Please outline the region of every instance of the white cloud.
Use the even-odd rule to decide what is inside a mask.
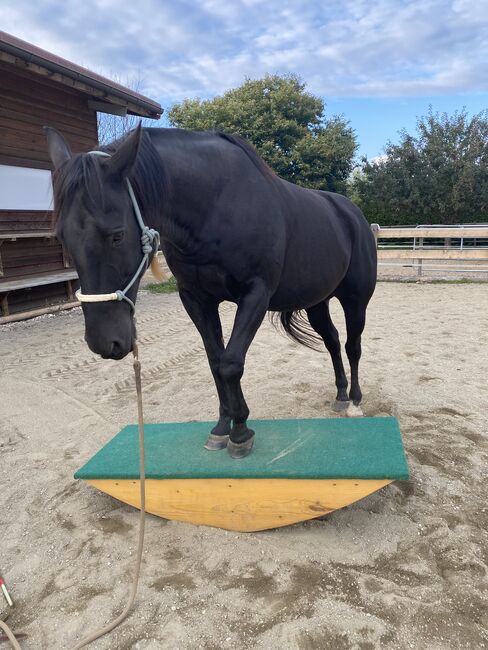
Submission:
[[[36,0],[18,0],[0,8],[0,23],[4,30],[57,54],[109,76],[117,75],[123,83],[132,78],[142,79],[141,91],[152,97],[171,101],[190,96],[213,96],[241,83],[245,77],[258,77],[268,73],[297,73],[308,83],[311,90],[324,96],[399,96],[466,93],[488,90],[488,43],[486,36],[488,25],[488,0],[413,0],[409,1],[389,0],[343,0],[335,3],[298,0],[286,4],[279,0],[140,0],[136,3],[125,3],[118,0]]]

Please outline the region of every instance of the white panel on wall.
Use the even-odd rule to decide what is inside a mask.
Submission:
[[[0,210],[53,210],[53,195],[51,173],[49,170],[45,170],[4,165],[0,165]]]

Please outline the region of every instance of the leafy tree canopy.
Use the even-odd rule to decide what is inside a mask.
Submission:
[[[376,161],[363,160],[363,166],[352,175],[349,190],[350,196],[362,209],[370,221],[376,221],[382,225],[456,223],[482,222],[488,220],[488,111],[483,111],[470,119],[464,109],[451,115],[433,113],[431,108],[428,115],[417,120],[417,134],[411,135],[402,130],[399,144],[388,143],[385,148],[385,155]]]
[[[323,100],[307,92],[304,83],[296,76],[268,75],[262,79],[254,80],[248,79],[240,86],[210,100],[188,99],[173,106],[168,113],[169,122],[174,126],[195,130],[215,130],[238,134],[251,142],[264,159],[282,178],[306,187],[336,191],[345,191],[347,179],[352,170],[354,153],[357,147],[355,134],[347,121],[337,115],[327,120],[324,116],[325,106]]]

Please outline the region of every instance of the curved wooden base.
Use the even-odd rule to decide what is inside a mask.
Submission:
[[[146,509],[149,513],[169,519],[243,532],[256,531],[279,527],[319,517],[350,504],[389,484],[392,480],[348,479],[229,479],[221,478],[215,479],[146,479]],[[135,507],[140,508],[139,480],[89,479],[87,483],[120,500]]]

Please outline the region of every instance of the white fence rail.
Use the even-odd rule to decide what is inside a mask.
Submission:
[[[371,228],[376,238],[378,253],[378,267],[397,267],[414,269],[419,277],[425,271],[452,273],[470,273],[483,274],[488,273],[488,224],[445,226],[428,225],[413,227],[390,227],[382,228],[377,224],[372,224]]]

